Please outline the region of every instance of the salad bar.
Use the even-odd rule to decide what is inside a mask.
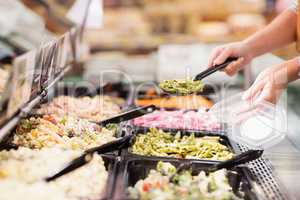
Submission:
[[[241,153],[236,143],[228,138],[226,126],[217,122],[214,115],[206,112],[204,107],[196,111],[186,111],[182,110],[164,111],[151,105],[144,107],[123,107],[116,103],[113,97],[100,95],[93,97],[78,97],[58,96],[46,103],[37,106],[37,114],[29,115],[20,121],[7,139],[2,141],[0,156],[0,185],[5,194],[4,199],[17,199],[25,193],[32,192],[27,198],[60,199],[74,200],[89,199],[139,199],[143,200],[158,199],[205,199],[209,200],[220,199],[230,200],[243,199],[259,199],[253,186],[256,182],[247,166],[238,163],[231,167],[214,171],[209,170],[217,163],[222,163],[238,157]],[[96,98],[106,105],[100,109],[75,111],[72,103],[79,102],[82,106]],[[168,121],[172,121],[172,119],[180,121],[177,126],[163,126]],[[17,190],[10,189],[13,185],[17,185]],[[39,189],[45,192],[42,194],[38,193]],[[182,169],[185,164],[189,165]]]
[[[178,199],[189,200],[197,199],[210,200],[254,200],[267,199],[282,200],[286,199],[281,190],[280,184],[262,155],[263,149],[251,149],[231,139],[230,134],[232,130],[228,124],[219,122],[214,114],[207,111],[213,104],[212,100],[198,92],[204,88],[201,81],[178,82],[163,82],[160,86],[168,95],[154,95],[150,92],[136,98],[124,96],[133,93],[121,91],[123,87],[112,87],[113,95],[103,92],[103,87],[93,94],[76,96],[68,93],[51,95],[50,91],[59,90],[57,83],[65,74],[67,69],[77,63],[77,57],[70,47],[75,46],[76,36],[73,37],[69,50],[70,62],[64,62],[64,69],[57,73],[58,67],[53,68],[52,52],[45,51],[46,58],[51,60],[43,65],[46,70],[36,83],[32,77],[32,88],[28,89],[26,85],[15,94],[8,95],[8,104],[15,111],[3,114],[1,120],[0,139],[0,200],[31,200],[35,199],[54,200],[102,200],[106,199],[127,200],[174,200]],[[29,91],[30,97],[20,100],[21,95]],[[14,77],[17,82],[24,83],[16,73]],[[29,63],[25,55],[25,61],[20,63]],[[169,95],[174,92],[181,95]]]

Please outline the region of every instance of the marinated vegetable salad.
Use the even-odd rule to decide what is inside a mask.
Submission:
[[[21,121],[16,130],[16,134],[14,134],[13,143],[17,145],[35,149],[40,149],[45,147],[49,147],[58,146],[69,149],[78,150],[85,150],[92,147],[99,146],[103,144],[111,141],[115,139],[117,128],[112,126],[108,128],[103,128],[97,125],[86,120],[68,116],[62,117],[58,117],[54,115],[45,115],[42,117],[32,117]]]
[[[170,180],[170,177],[176,172],[176,168],[169,163],[159,162],[156,170],[151,170],[148,176],[144,180],[140,180],[136,183],[134,187],[130,187],[128,190],[131,198],[135,199],[146,200],[191,200],[195,199],[208,200],[237,200],[242,199],[234,194],[230,185],[229,184],[227,176],[227,172],[225,169],[217,171],[208,175],[207,176],[203,170],[196,176],[192,176],[192,173],[189,171],[184,171],[174,176],[174,179]]]
[[[186,79],[188,80],[166,80],[160,83],[159,86],[160,88],[166,92],[173,94],[180,94],[185,95],[202,91],[203,89],[203,83],[200,81],[194,81],[190,79]]]
[[[228,147],[220,143],[223,140],[219,137],[212,136],[196,137],[193,133],[189,136],[184,136],[182,137],[180,131],[176,135],[172,135],[172,134],[159,129],[154,128],[150,128],[148,133],[144,134],[139,134],[136,138],[134,143],[130,151],[135,154],[150,156],[174,157],[179,158],[198,159],[221,160],[226,160],[232,158],[234,154],[232,153]]]

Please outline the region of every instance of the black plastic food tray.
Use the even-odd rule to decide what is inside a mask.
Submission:
[[[156,169],[156,165],[161,160],[153,158],[151,159],[128,159],[122,167],[122,173],[119,173],[118,178],[118,182],[119,180],[118,186],[123,186],[116,189],[115,199],[125,200],[126,199],[131,199],[128,192],[128,187],[133,186],[139,181],[137,180],[142,180],[146,178],[149,173],[151,169]],[[228,174],[229,183],[233,190],[234,191],[241,191],[245,194],[244,199],[247,200],[256,200],[258,199],[252,189],[252,184],[254,180],[253,179],[248,171],[248,169],[244,167],[237,167],[230,170]],[[191,164],[192,175],[198,175],[200,171],[206,171],[212,164],[208,162],[203,162],[191,161],[192,165]],[[178,161],[167,161],[174,165],[174,166],[178,167],[182,162]]]
[[[182,135],[189,135],[193,133],[194,133],[196,137],[211,136],[218,136],[222,139],[221,143],[229,148],[229,150],[236,154],[241,152],[235,147],[237,146],[233,141],[229,140],[229,139],[224,132],[214,132],[196,131],[192,131],[176,129],[160,129],[167,132],[169,132],[174,135],[178,132],[181,132]],[[191,159],[183,158],[169,157],[151,156],[147,156],[135,154],[131,152],[130,151],[131,147],[134,143],[134,137],[129,148],[122,151],[122,155],[127,158],[137,158],[141,159],[154,158],[168,160],[181,160],[183,161],[188,160],[203,161],[212,163],[219,162],[221,162],[219,160],[199,159]],[[131,129],[128,134],[135,134],[133,135],[146,134],[149,130],[150,129],[143,127],[143,128],[130,126],[129,129]]]

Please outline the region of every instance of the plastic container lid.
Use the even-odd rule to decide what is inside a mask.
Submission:
[[[254,148],[266,149],[275,145],[282,141],[284,139],[287,127],[286,113],[283,108],[275,105],[268,102],[263,101],[258,103],[254,103],[250,101],[242,100],[242,92],[229,98],[224,99],[213,106],[210,110],[210,112],[213,112],[221,123],[227,123],[229,130],[228,137],[238,143],[243,144],[249,147]]]

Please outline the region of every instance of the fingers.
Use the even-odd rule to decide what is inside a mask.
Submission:
[[[232,48],[226,48],[220,53],[221,54],[217,56],[213,63],[213,65],[218,65],[224,63],[228,57],[229,59],[230,55],[231,57],[233,52]]]
[[[244,93],[242,97],[243,100],[254,101],[256,98],[261,92],[265,86],[267,82],[266,79],[263,79],[255,83],[246,91]]]
[[[277,88],[275,84],[274,86],[274,83],[269,82],[271,83],[267,83],[258,99],[257,98],[257,102],[266,101],[271,103],[276,104],[279,99],[281,94],[282,94],[283,89],[281,88]]]
[[[212,67],[214,64],[215,59],[220,55],[223,50],[223,47],[217,47],[219,48],[215,48],[212,52],[209,58],[208,63],[208,67]]]
[[[245,60],[242,56],[241,58],[240,58],[236,61],[233,62],[227,66],[224,70],[224,71],[227,75],[232,76],[237,73],[243,64]]]
[[[272,103],[276,103],[274,102],[276,98],[274,97],[277,95],[273,95],[271,94],[276,92],[277,91],[272,91],[272,85],[269,83],[267,83],[264,87],[260,95],[257,99],[256,101],[259,102],[264,101],[262,100],[267,101]]]
[[[245,60],[245,58],[244,57],[240,57],[239,59],[233,62],[229,65],[223,70],[227,75],[232,76],[237,73],[237,72],[241,67]],[[221,52],[217,57],[213,63],[213,65],[218,65],[223,63],[230,57],[234,55],[233,49],[231,48],[227,48]]]

